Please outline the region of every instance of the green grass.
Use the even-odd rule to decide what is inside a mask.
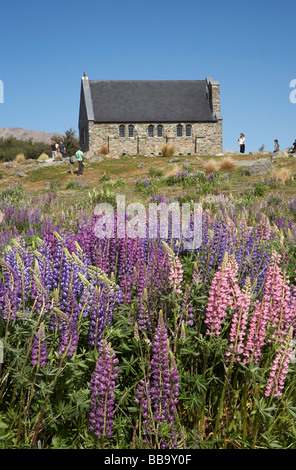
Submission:
[[[50,166],[41,165],[33,170],[26,169],[25,165],[9,169],[4,166],[0,167],[3,180],[0,179],[0,190],[8,187],[12,181],[23,183],[26,191],[41,191],[45,189],[45,184],[55,181],[61,184],[56,188],[59,193],[68,193],[63,198],[72,198],[73,191],[85,191],[84,186],[74,189],[66,189],[69,181],[80,179],[85,181],[89,189],[102,189],[105,183],[117,194],[126,194],[126,202],[135,201],[146,203],[150,200],[152,191],[136,191],[135,182],[140,176],[143,181],[147,177],[155,182],[155,189],[157,193],[165,193],[167,198],[183,196],[194,196],[198,194],[194,185],[178,183],[174,188],[165,182],[168,175],[173,174],[175,170],[183,168],[183,164],[187,159],[193,163],[185,168],[190,171],[194,169],[198,172],[203,170],[203,164],[214,158],[218,163],[224,158],[211,155],[198,157],[194,156],[177,156],[179,162],[169,163],[171,157],[156,156],[152,157],[139,156],[124,156],[118,159],[105,158],[102,162],[85,162],[85,168],[83,176],[77,177],[77,163],[74,167],[74,175],[71,174],[67,163]],[[249,195],[254,188],[256,181],[264,179],[265,175],[255,176],[242,175],[242,170],[247,167],[239,167],[233,171],[219,171],[220,179],[220,185],[213,188],[221,193],[230,194],[238,198]],[[264,197],[269,194],[278,193],[284,198],[293,196],[295,192],[295,185],[287,184],[286,186],[266,188]],[[296,174],[296,158],[285,158],[274,160],[273,165],[278,168],[286,167]],[[270,158],[270,155],[234,155],[233,160],[244,160],[262,158]],[[16,176],[19,169],[25,171],[26,177],[20,179]],[[228,182],[222,178],[226,172],[230,175]],[[145,163],[143,167],[138,167],[141,162]],[[125,184],[117,184],[120,180]],[[267,173],[266,177],[271,178]],[[107,175],[107,180],[103,175]]]

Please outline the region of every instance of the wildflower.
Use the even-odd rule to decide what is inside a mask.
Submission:
[[[273,397],[281,397],[284,386],[285,379],[288,371],[288,368],[293,348],[292,341],[292,336],[293,328],[291,328],[285,345],[283,344],[280,346],[279,351],[274,360],[270,373],[265,392],[265,396],[269,396],[273,393]]]
[[[237,270],[237,264],[233,256],[228,257],[226,256],[222,264],[218,269],[214,276],[210,289],[205,322],[208,327],[207,333],[216,336],[220,334],[222,324],[228,313],[228,309],[232,309],[234,305],[233,287],[238,285],[236,276]]]
[[[241,355],[244,351],[244,341],[246,333],[248,320],[249,309],[251,301],[251,292],[250,279],[248,278],[245,286],[242,292],[237,284],[233,286],[233,292],[235,297],[235,301],[234,310],[232,316],[230,333],[229,338],[229,348],[226,354],[227,356],[231,355],[234,361],[241,361]]]
[[[108,437],[113,434],[114,404],[114,392],[118,369],[117,365],[118,361],[113,350],[109,344],[103,339],[100,346],[98,360],[89,387],[92,391],[91,402],[91,409],[89,417],[90,426],[89,429],[94,432],[96,436]]]
[[[44,339],[45,341],[45,333],[44,326],[42,323],[39,329],[36,334],[32,344],[31,357],[31,364],[35,366],[36,365],[41,365],[43,366],[47,364],[47,349]]]
[[[177,411],[176,408],[178,402],[179,390],[179,376],[175,361],[169,347],[167,331],[163,321],[162,311],[160,313],[158,323],[155,333],[152,349],[152,354],[151,363],[148,364],[147,380],[140,381],[136,393],[136,403],[141,403],[144,417],[144,443],[148,443],[148,437],[152,438],[153,435],[159,435],[160,440],[159,444],[161,448],[176,448],[177,444],[176,440],[175,417]],[[161,436],[161,427],[164,423],[169,427],[170,431],[169,436]]]
[[[169,261],[170,272],[169,273],[169,282],[174,291],[178,294],[182,294],[181,285],[183,278],[183,268],[181,263],[177,255],[175,255],[170,247],[164,242],[163,241],[164,248],[165,248],[168,255]]]

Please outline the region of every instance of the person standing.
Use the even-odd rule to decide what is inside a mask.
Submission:
[[[62,155],[62,158],[65,158],[65,154],[66,150],[64,143],[61,141],[59,145],[59,151]]]
[[[57,153],[56,142],[54,141],[52,141],[51,148],[52,154],[52,158],[56,158],[57,157]]]
[[[84,167],[83,162],[83,151],[82,153],[80,146],[79,148],[75,155],[78,162],[78,170],[77,175],[79,176],[83,174]]]
[[[241,133],[239,138],[238,140],[240,148],[240,153],[245,153],[245,145],[246,139],[244,134],[242,133]]]
[[[71,174],[73,174],[73,170],[74,162],[73,156],[70,156],[69,160],[70,166],[70,170]]]
[[[274,153],[279,151],[279,144],[278,139],[275,139],[274,142],[274,151],[273,151]]]

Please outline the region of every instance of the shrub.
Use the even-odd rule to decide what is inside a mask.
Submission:
[[[163,176],[163,171],[155,168],[152,166],[150,166],[148,172],[149,170],[149,175],[152,177],[159,177]]]
[[[46,153],[42,153],[37,159],[39,161],[46,161],[49,157]]]
[[[207,162],[206,163],[204,167],[204,170],[206,174],[216,173],[218,171],[218,167],[217,162],[213,159],[211,159]]]
[[[88,184],[84,181],[76,180],[72,180],[68,182],[66,186],[66,190],[77,190],[82,188],[80,187],[86,187],[87,185]]]
[[[16,162],[19,163],[23,163],[26,159],[24,154],[18,154],[15,159]]]
[[[291,170],[283,168],[280,169],[275,169],[271,171],[271,176],[276,179],[274,180],[281,182],[284,186],[289,178],[290,178],[291,174]]]
[[[234,160],[230,157],[227,157],[223,158],[220,164],[220,170],[227,171],[233,171],[237,169],[237,165]]]
[[[32,140],[25,141],[19,140],[13,137],[6,138],[8,139],[0,138],[0,161],[5,162],[14,160],[17,156],[22,154],[27,159],[36,159],[43,153],[50,155],[51,153],[50,145],[40,142],[32,142]]]
[[[102,188],[101,190],[98,190],[94,188],[91,192],[88,193],[89,199],[89,201],[91,205],[95,205],[101,203],[108,203],[114,206],[116,205],[116,197],[113,191],[109,189]]]
[[[105,155],[109,154],[108,153],[108,147],[105,145],[104,145],[100,147],[98,154]]]
[[[175,153],[175,147],[171,144],[163,144],[161,147],[161,151],[163,156],[166,157],[172,157]]]
[[[257,196],[263,196],[265,192],[265,188],[266,189],[263,181],[259,181],[254,184],[254,195]]]
[[[111,177],[111,176],[105,173],[101,176],[100,181],[101,182],[103,182],[101,183],[108,181],[110,181]]]
[[[58,181],[50,181],[49,186],[49,188],[48,189],[52,191],[53,191],[61,187],[61,183]]]

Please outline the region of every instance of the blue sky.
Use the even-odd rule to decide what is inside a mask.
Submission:
[[[223,117],[223,150],[239,150],[237,141],[240,131],[246,134],[246,152],[255,151],[263,144],[266,150],[272,150],[274,138],[278,138],[281,149],[289,147],[296,137],[296,103],[290,102],[290,94],[296,89],[290,87],[290,82],[296,78],[295,55],[295,6],[292,0],[273,1],[191,0],[184,2],[173,0],[127,1],[119,0],[58,0],[47,1],[35,0],[11,0],[7,2],[2,1],[0,12],[1,18],[0,78],[4,85],[4,102],[0,104],[0,127],[21,127],[26,129],[56,133],[72,128],[77,131],[80,90],[80,81],[84,71],[90,79],[137,80],[190,80],[211,77],[221,83],[221,109]]]

